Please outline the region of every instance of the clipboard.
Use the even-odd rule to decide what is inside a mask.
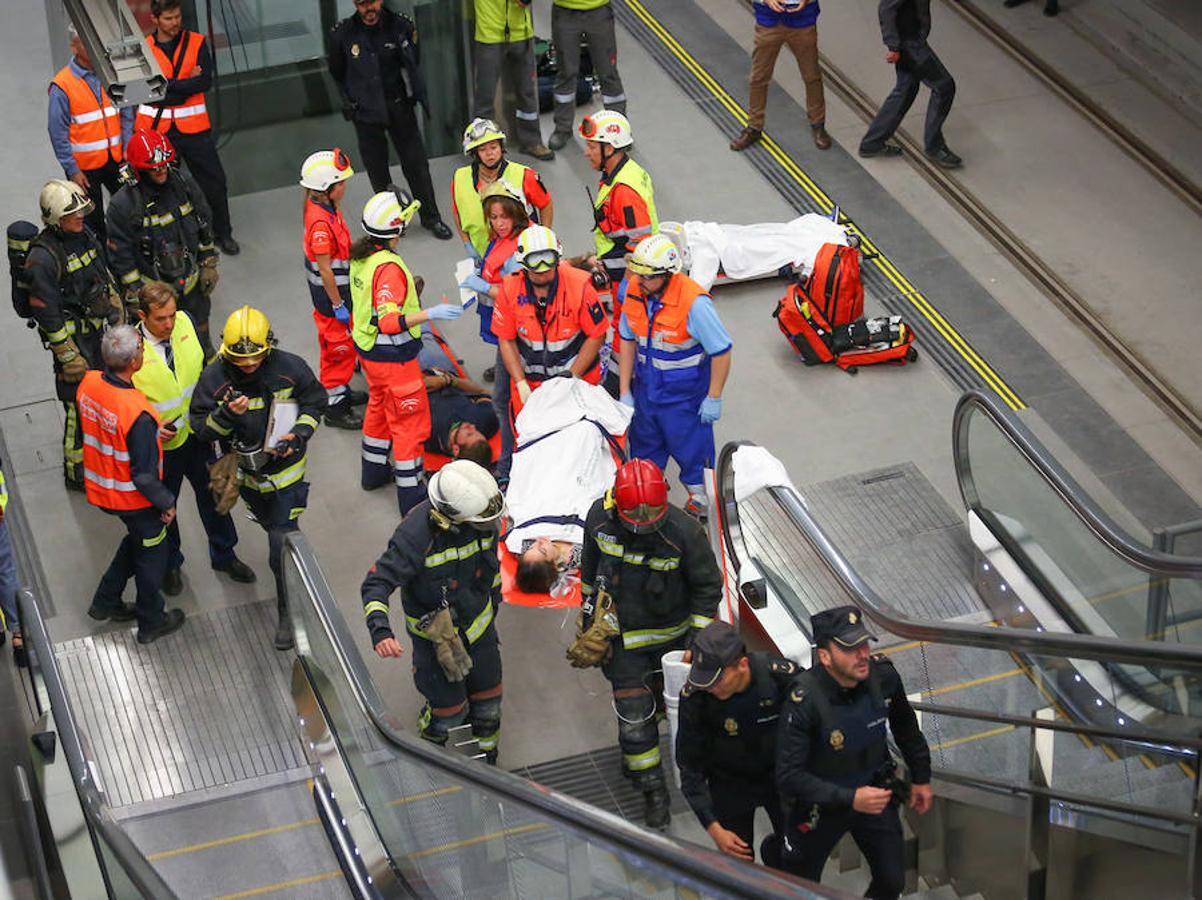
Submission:
[[[270,450],[274,448],[282,437],[292,431],[299,417],[299,402],[291,399],[273,399],[269,413],[267,432],[264,448]]]
[[[468,257],[457,262],[455,269],[455,277],[456,285],[460,284],[473,274],[477,274],[476,262]],[[468,289],[460,288],[459,295],[461,306],[466,309],[477,300],[476,292]]]

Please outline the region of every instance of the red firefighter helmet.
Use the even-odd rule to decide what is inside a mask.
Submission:
[[[135,170],[142,171],[158,168],[168,164],[173,160],[175,155],[173,147],[165,135],[151,129],[138,129],[132,135],[126,149],[126,156],[130,164]]]
[[[635,533],[646,533],[658,530],[662,525],[667,512],[667,501],[668,487],[661,469],[652,461],[645,459],[632,459],[621,466],[616,473],[613,496],[618,518],[627,529]]]

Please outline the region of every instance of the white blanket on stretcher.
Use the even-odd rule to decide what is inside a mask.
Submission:
[[[583,539],[583,521],[590,507],[613,484],[616,468],[606,433],[616,438],[626,433],[633,411],[612,399],[603,388],[575,379],[552,378],[534,390],[514,422],[519,436],[506,493],[508,513],[513,523],[504,540],[511,553],[520,554],[523,541],[542,536],[580,544]]]
[[[726,276],[735,279],[753,278],[774,273],[784,266],[791,265],[805,275],[812,270],[818,250],[826,243],[844,245],[848,243],[846,229],[825,216],[809,213],[785,223],[765,223],[749,225],[737,225],[690,221],[685,224],[691,258],[690,276],[707,291],[712,286],[721,267]]]

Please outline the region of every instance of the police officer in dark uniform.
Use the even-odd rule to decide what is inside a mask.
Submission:
[[[44,229],[30,240],[20,275],[14,285],[30,319],[36,323],[42,342],[53,354],[57,396],[64,408],[64,478],[68,490],[83,491],[83,434],[79,426],[76,402],[77,386],[88,370],[102,368],[100,345],[106,323],[116,324],[122,317],[121,306],[102,246],[85,224],[85,219],[95,208],[88,194],[76,183],[56,178],[45,185],[39,197]],[[15,223],[9,233],[10,251],[19,225],[32,229],[29,223]]]
[[[421,224],[438,238],[447,241],[453,234],[440,216],[416,114],[417,105],[426,105],[426,88],[420,72],[416,29],[411,19],[383,7],[382,0],[355,0],[356,13],[335,26],[329,44],[328,67],[343,96],[345,116],[354,123],[361,155],[375,193],[383,192],[390,184],[388,142],[389,135],[399,155],[401,166],[413,196],[420,201]]]
[[[692,663],[680,703],[675,758],[686,800],[719,850],[750,862],[754,860],[754,821],[757,808],[765,808],[776,831],[761,845],[761,858],[767,864],[779,866],[780,805],[774,775],[780,708],[801,668],[791,660],[762,653],[749,653],[734,626],[717,620],[700,632],[687,655]]]
[[[930,752],[895,667],[882,655],[869,655],[868,641],[876,639],[864,625],[862,613],[852,605],[816,613],[811,620],[818,664],[797,678],[782,711],[777,748],[776,779],[786,807],[782,868],[817,883],[830,851],[849,830],[868,861],[873,877],[865,896],[873,898],[897,898],[904,887],[903,837],[898,809],[906,786],[897,778],[887,742],[886,721],[909,769],[911,778],[909,805],[920,815],[931,807]]]
[[[453,460],[434,474],[428,484],[428,499],[413,507],[398,526],[386,550],[369,572],[360,588],[366,621],[376,653],[383,658],[399,658],[403,652],[389,625],[389,597],[399,588],[406,624],[412,642],[415,685],[426,700],[418,721],[420,737],[444,746],[450,730],[467,723],[488,763],[496,764],[501,720],[502,670],[495,615],[501,601],[499,560],[496,550],[497,532],[505,501],[494,479],[484,468],[468,460]]]
[[[575,643],[567,651],[573,667],[600,666],[612,686],[623,772],[644,795],[644,822],[650,828],[665,829],[670,822],[670,802],[659,749],[658,714],[663,691],[661,660],[666,651],[687,649],[694,637],[714,619],[722,590],[721,575],[703,527],[683,511],[667,502],[667,485],[661,470],[651,460],[633,459],[619,467],[612,492],[593,504],[586,518],[580,568],[583,599]]]
[[[266,531],[269,545],[269,565],[274,576],[277,595],[278,622],[273,644],[278,650],[291,650],[294,641],[283,575],[283,544],[286,533],[299,530],[299,519],[307,505],[309,486],[305,479],[307,446],[328,406],[328,394],[307,363],[300,356],[274,348],[275,340],[267,317],[257,309],[245,305],[229,315],[222,333],[221,355],[204,369],[194,389],[188,419],[198,442],[219,442],[225,455],[237,459],[237,490],[256,522]],[[294,414],[294,422],[272,447],[268,447],[268,429],[275,409],[281,417],[288,410]]]

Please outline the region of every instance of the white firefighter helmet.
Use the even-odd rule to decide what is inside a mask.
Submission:
[[[355,173],[346,154],[338,148],[317,151],[309,155],[302,164],[300,185],[311,190],[326,191],[336,184],[352,177]]]
[[[402,235],[408,223],[420,208],[420,201],[413,200],[403,189],[394,188],[374,194],[367,202],[363,210],[362,224],[367,233],[374,237],[385,239]]]
[[[39,204],[43,223],[52,226],[58,226],[63,218],[75,214],[89,215],[94,207],[93,202],[83,188],[71,181],[63,179],[52,179],[45,184],[39,196]]]
[[[497,522],[505,511],[504,497],[492,475],[480,465],[468,460],[457,459],[448,463],[431,476],[428,485],[428,496],[434,509],[455,523],[466,523],[474,525],[491,525]]]

